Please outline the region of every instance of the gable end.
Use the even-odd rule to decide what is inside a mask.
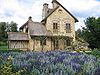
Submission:
[[[55,10],[56,12],[56,9],[60,6],[67,12],[75,19],[75,22],[79,22],[77,18],[75,17],[64,7],[56,0],[53,0],[52,3],[54,2],[58,4],[58,5],[60,5],[55,8],[54,9],[51,13],[46,16],[41,22],[45,21]]]

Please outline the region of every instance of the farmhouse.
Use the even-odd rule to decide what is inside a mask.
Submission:
[[[42,11],[42,21],[40,22],[36,22],[32,21],[32,17],[30,16],[28,20],[25,24],[20,27],[20,32],[10,32],[8,33],[8,37],[9,49],[16,49],[25,50],[42,51],[46,51],[59,49],[62,50],[69,46],[74,42],[75,42],[75,23],[79,21],[64,7],[56,0],[53,0],[52,3],[52,10],[47,3],[44,3]]]

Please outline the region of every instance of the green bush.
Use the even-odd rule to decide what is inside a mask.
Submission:
[[[100,57],[100,49],[95,49],[90,53],[93,55],[97,57]]]
[[[0,46],[6,46],[8,44],[5,42],[0,42]]]
[[[79,52],[81,51],[78,49],[74,51]]]
[[[20,74],[24,71],[22,70],[20,70],[16,72],[13,71],[13,67],[11,63],[12,63],[13,58],[10,56],[9,56],[7,60],[6,59],[6,63],[5,61],[4,63],[0,65],[0,75],[22,75]],[[0,61],[3,61],[2,56],[0,56]]]
[[[0,51],[3,50],[3,51],[8,50],[8,46],[0,46]]]
[[[96,49],[92,50],[93,51],[86,53],[88,52],[84,52],[87,54],[96,56],[97,58],[100,57],[100,49]]]

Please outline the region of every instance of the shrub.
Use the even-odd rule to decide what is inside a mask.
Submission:
[[[90,53],[93,55],[97,57],[100,57],[100,53],[99,49],[95,49]]]
[[[12,59],[14,59],[10,56],[9,56],[6,62],[3,63],[0,68],[0,75],[22,75],[20,74],[24,71],[22,70],[17,71],[19,72],[13,72],[12,63]],[[1,60],[2,61],[3,61],[2,57]]]
[[[15,74],[17,72],[18,74],[18,71],[24,68],[25,68],[24,73],[21,75],[94,75],[94,73],[95,71],[97,75],[98,68],[100,68],[100,59],[95,57],[96,56],[90,55],[88,55],[84,53],[78,52],[79,53],[75,52],[75,53],[64,51],[56,51],[40,52],[31,52],[27,51],[29,52],[10,52],[0,53],[0,55],[2,55],[1,59],[3,56],[4,61],[8,60],[9,59],[5,59],[9,56],[13,56],[11,57],[9,58],[12,59],[12,62],[9,64],[13,67],[9,67],[12,69],[11,72],[11,73]],[[20,71],[19,73],[21,74]],[[13,57],[13,60],[12,58]]]
[[[78,49],[74,51],[79,52],[81,51]]]
[[[6,46],[8,44],[5,42],[0,42],[0,46]]]

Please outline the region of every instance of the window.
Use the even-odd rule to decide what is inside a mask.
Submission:
[[[46,45],[46,39],[42,40],[40,40],[40,45]]]
[[[57,10],[61,12],[62,10],[61,9]]]
[[[66,23],[66,29],[70,30],[70,23]]]
[[[58,12],[61,13],[62,13],[62,9],[59,9]]]
[[[57,23],[53,23],[53,29],[58,29],[58,24]]]
[[[53,40],[54,48],[54,49],[58,49],[59,47],[59,40],[55,40],[57,39]]]
[[[66,23],[66,32],[71,32],[71,27],[70,23]]]
[[[70,46],[71,45],[71,41],[70,40],[66,40],[66,46]]]
[[[26,28],[26,33],[28,33],[28,28]]]

